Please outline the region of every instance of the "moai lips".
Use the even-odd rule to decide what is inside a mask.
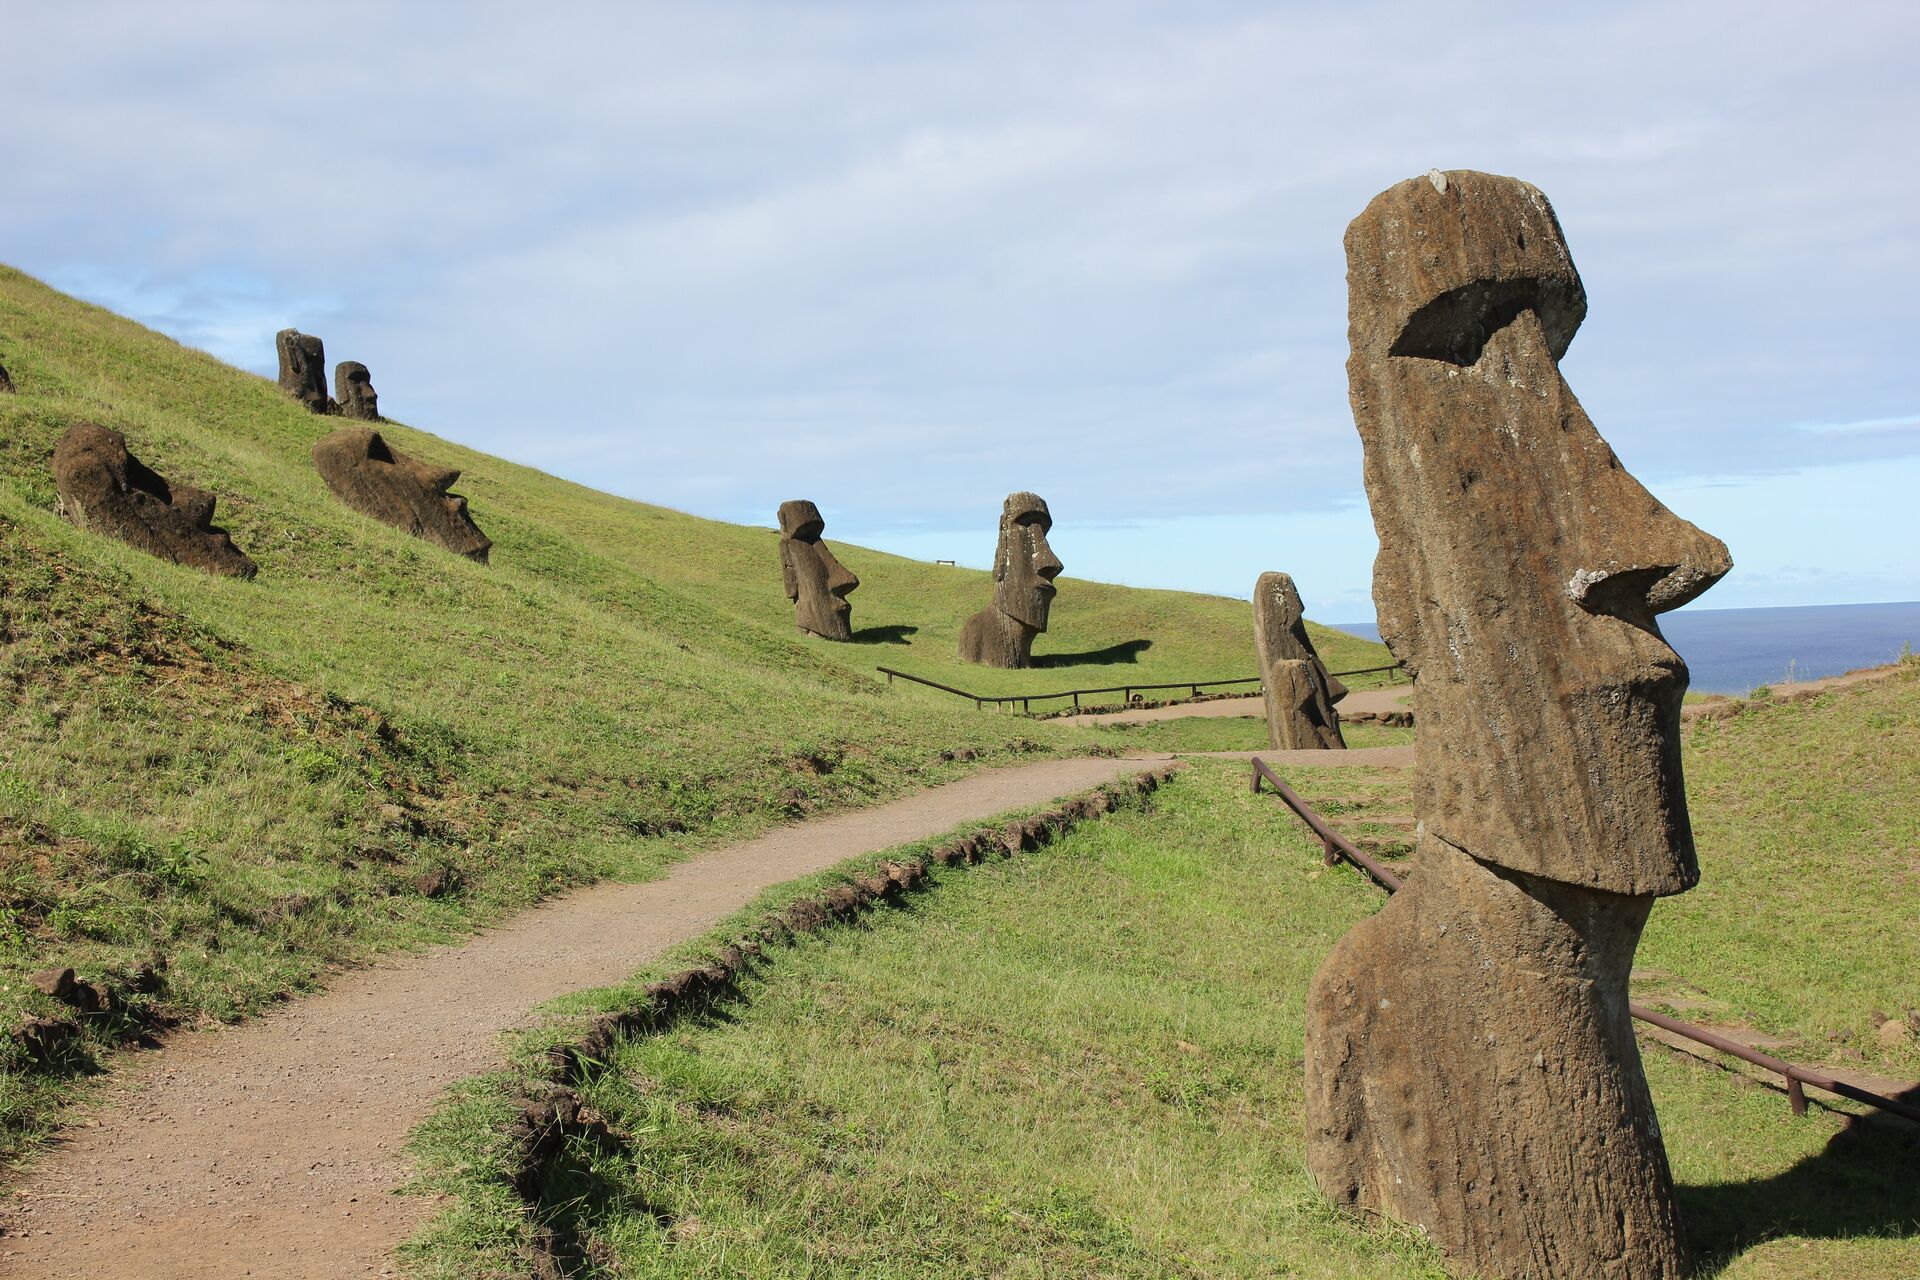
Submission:
[[[1345,686],[1327,672],[1306,632],[1303,606],[1293,580],[1286,573],[1266,572],[1259,576],[1253,595],[1256,654],[1264,686],[1270,745],[1277,749],[1345,749],[1334,704],[1348,692]],[[1276,664],[1284,662],[1299,665],[1277,673]]]
[[[967,661],[1014,670],[1030,666],[1033,637],[1047,629],[1051,604],[1057,592],[1053,582],[1063,568],[1046,541],[1052,522],[1046,502],[1030,492],[1017,492],[1005,499],[994,563],[995,592],[992,606],[972,616],[963,627],[959,655]]]
[[[491,545],[467,513],[466,498],[447,492],[460,475],[458,470],[436,467],[391,448],[379,432],[364,428],[342,428],[321,439],[312,449],[316,468],[337,498],[350,508],[481,563],[486,563]]]
[[[1731,568],[1725,545],[1672,514],[1625,471],[1561,377],[1558,364],[1585,313],[1585,295],[1550,204],[1525,182],[1471,172],[1433,173],[1382,192],[1349,228],[1350,390],[1379,543],[1373,590],[1383,638],[1415,677],[1417,839],[1408,886],[1339,942],[1311,986],[1307,1033],[1309,1164],[1322,1189],[1346,1207],[1418,1224],[1466,1270],[1497,1277],[1675,1278],[1686,1273],[1671,1180],[1631,1029],[1626,979],[1653,897],[1686,890],[1698,877],[1679,761],[1679,710],[1687,669],[1661,637],[1654,615],[1694,598]]]
[[[778,511],[781,532],[780,551],[786,596],[795,603],[795,622],[797,629],[832,640],[851,641],[849,594],[859,585],[859,579],[843,567],[821,538],[825,524],[814,502],[803,500],[783,502]]]
[[[279,364],[278,385],[314,413],[325,414],[334,412],[338,406],[326,393],[324,345],[319,337],[303,334],[293,328],[277,332],[275,340]]]
[[[216,501],[213,494],[182,484],[172,484],[129,454],[123,434],[95,424],[81,423],[71,428],[55,446],[52,470],[64,513],[77,526],[116,539],[163,559],[215,574],[251,579],[258,572],[255,563],[236,548],[227,532],[211,524]]]
[[[335,395],[338,413],[344,417],[368,421],[382,421],[378,409],[377,395],[370,381],[370,375],[365,365],[358,362],[348,361],[337,364],[335,372]]]

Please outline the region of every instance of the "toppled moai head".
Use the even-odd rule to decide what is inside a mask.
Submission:
[[[1732,567],[1725,545],[1670,512],[1627,472],[1582,409],[1557,367],[1586,311],[1585,293],[1548,200],[1526,182],[1469,171],[1435,172],[1383,191],[1348,228],[1351,402],[1365,450],[1365,481],[1380,543],[1373,589],[1382,637],[1417,677],[1417,810],[1428,832],[1482,862],[1620,894],[1668,894],[1688,889],[1699,876],[1680,771],[1678,727],[1687,668],[1662,638],[1654,616],[1694,599]]]
[[[279,362],[278,385],[314,413],[332,413],[336,407],[326,390],[324,345],[318,337],[301,333],[294,328],[277,332],[275,339]]]
[[[79,527],[120,540],[158,557],[215,574],[251,579],[258,572],[255,563],[236,548],[226,530],[211,525],[216,499],[209,493],[183,484],[173,485],[129,454],[123,434],[95,424],[81,423],[71,428],[54,447],[53,471],[64,514]]]
[[[815,504],[804,499],[783,502],[778,510],[781,533],[780,550],[786,595],[795,603],[795,623],[799,629],[831,640],[851,640],[849,594],[860,585],[857,577],[843,567],[821,538],[825,524]]]
[[[1047,629],[1050,606],[1057,592],[1053,582],[1063,567],[1048,545],[1047,537],[1052,521],[1046,502],[1031,492],[1018,492],[1008,496],[1003,506],[993,571],[996,584],[993,604],[997,609],[1033,631],[1041,632]]]
[[[486,563],[491,544],[468,515],[466,498],[447,492],[460,475],[459,470],[436,467],[392,449],[379,432],[364,428],[342,428],[319,440],[312,451],[316,467],[335,496],[352,509],[474,560]]]
[[[1306,629],[1303,604],[1296,586],[1289,574],[1269,570],[1258,577],[1253,595],[1254,623],[1258,668],[1263,677],[1275,662],[1290,659],[1305,659],[1319,667],[1330,702],[1336,702],[1348,692],[1343,683],[1327,673]]]
[[[337,365],[335,372],[335,398],[340,416],[367,421],[382,421],[378,409],[377,395],[370,381],[370,375],[365,365],[358,362],[346,361]]]

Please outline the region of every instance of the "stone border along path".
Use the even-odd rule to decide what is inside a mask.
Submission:
[[[1137,772],[1140,760],[1081,757],[990,770],[871,809],[805,822],[687,859],[653,882],[603,884],[542,904],[484,935],[342,975],[325,991],[238,1026],[175,1035],[164,1052],[126,1059],[107,1099],[8,1187],[0,1214],[0,1276],[99,1280],[263,1276],[318,1280],[396,1274],[389,1255],[433,1210],[429,1198],[392,1195],[410,1175],[402,1144],[448,1085],[501,1065],[501,1032],[527,1023],[533,1006],[571,991],[621,981],[677,943],[697,936],[770,886],[1014,809],[1037,805]]]
[[[1191,717],[1264,718],[1264,702],[1257,697],[1239,698],[1213,698],[1201,703],[1187,702],[1162,705],[1150,708],[1055,717],[1053,722],[1074,725],[1091,725],[1153,722]],[[1346,717],[1406,711],[1414,686],[1403,685],[1381,689],[1351,691],[1335,708]]]

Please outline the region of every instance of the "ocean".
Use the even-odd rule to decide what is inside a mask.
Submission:
[[[1759,685],[1824,677],[1897,660],[1906,645],[1920,653],[1920,601],[1889,603],[1791,607],[1681,610],[1659,616],[1661,631],[1689,666],[1693,692],[1743,695]],[[1340,630],[1378,641],[1377,627],[1370,623],[1334,624]]]

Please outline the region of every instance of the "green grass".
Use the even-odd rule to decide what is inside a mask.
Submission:
[[[1264,751],[1269,745],[1266,724],[1259,700],[1248,700],[1249,715],[1230,717],[1178,717],[1169,719],[1103,726],[1101,732],[1116,746],[1175,752],[1236,751]],[[1412,744],[1412,730],[1371,724],[1342,726],[1342,735],[1349,748]]]
[[[1097,651],[1147,638],[1125,678],[1235,676],[1250,664],[1250,610],[1244,601],[1065,581],[1043,655],[1094,654],[1029,673],[992,673],[950,660],[962,621],[991,595],[988,576],[839,546],[863,581],[853,618],[868,643],[837,645],[796,635],[780,584],[775,534],[613,498],[392,423],[383,428],[399,448],[464,470],[458,489],[494,543],[491,567],[472,564],[341,508],[311,468],[310,446],[338,422],[312,417],[269,383],[0,267],[0,348],[20,393],[0,400],[0,1027],[59,1009],[23,983],[26,974],[55,963],[110,981],[156,956],[169,964],[167,991],[129,998],[125,1018],[90,1025],[83,1051],[48,1074],[0,1046],[0,1155],[54,1122],[62,1078],[132,1029],[164,1020],[237,1017],[373,950],[441,939],[567,886],[604,876],[645,877],[698,846],[815,812],[879,801],[983,765],[1088,749],[1088,731],[988,713],[925,689],[890,689],[871,669],[877,661],[1000,688],[1112,683]],[[56,439],[82,419],[124,431],[135,454],[170,479],[213,490],[222,523],[261,568],[254,583],[207,578],[74,529],[57,517],[48,459]],[[435,866],[458,872],[458,892],[429,900],[413,884]],[[1363,666],[1380,648],[1338,641]],[[977,763],[941,762],[942,751],[978,750]]]

